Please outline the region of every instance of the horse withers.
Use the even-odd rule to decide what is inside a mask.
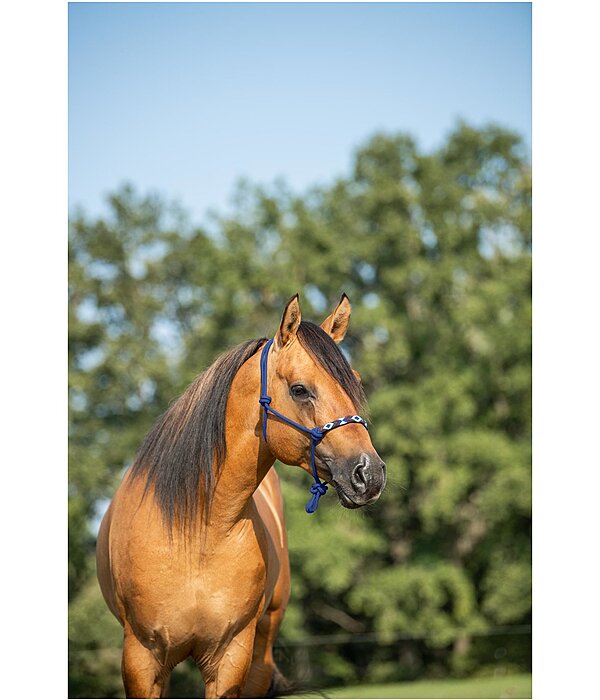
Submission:
[[[268,339],[246,341],[218,358],[163,414],[146,437],[130,470],[126,473],[102,521],[97,542],[97,572],[106,603],[124,628],[122,674],[127,697],[164,698],[170,673],[177,664],[192,655],[205,681],[206,697],[270,697],[286,691],[289,687],[273,661],[272,648],[290,596],[290,573],[282,497],[274,460],[302,467],[315,477],[316,501],[330,483],[343,506],[353,509],[376,501],[386,481],[385,466],[372,445],[364,420],[357,415],[366,403],[360,380],[336,345],[344,338],[352,309],[346,294],[321,326],[302,321],[297,294],[288,303],[271,346],[261,353]],[[345,429],[326,432],[342,424]],[[267,419],[266,402],[272,408]]]

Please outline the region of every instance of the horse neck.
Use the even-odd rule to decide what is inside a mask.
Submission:
[[[258,400],[260,396],[260,353],[256,353],[244,363],[233,379],[227,404],[225,423],[226,447],[226,457],[221,469],[215,488],[211,509],[210,522],[213,527],[227,530],[243,517],[253,494],[276,460],[262,439],[260,431],[261,409]]]

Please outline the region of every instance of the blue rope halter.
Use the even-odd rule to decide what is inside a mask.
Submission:
[[[261,395],[258,403],[264,408],[263,419],[263,436],[267,445],[267,425],[268,413],[271,413],[298,430],[310,435],[311,441],[311,464],[315,483],[311,485],[310,490],[312,495],[305,507],[306,512],[310,514],[316,511],[321,496],[325,494],[328,488],[326,483],[320,481],[315,464],[315,449],[329,431],[342,426],[352,424],[362,424],[368,431],[368,424],[363,418],[357,415],[347,416],[328,423],[322,426],[310,429],[303,426],[283,415],[271,407],[271,397],[267,395],[267,376],[268,354],[274,339],[270,339],[263,348],[260,361],[261,377]]]

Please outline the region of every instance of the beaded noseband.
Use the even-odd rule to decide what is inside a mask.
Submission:
[[[336,428],[352,424],[362,424],[368,431],[368,424],[363,418],[357,415],[346,416],[327,423],[323,426],[310,429],[303,426],[283,415],[271,407],[271,397],[267,395],[267,367],[269,350],[273,342],[273,338],[267,342],[262,351],[260,363],[261,375],[261,395],[258,403],[264,408],[263,419],[263,437],[267,443],[267,426],[268,412],[299,430],[311,436],[311,464],[315,482],[310,488],[311,498],[305,507],[306,513],[312,514],[317,508],[320,497],[326,493],[328,487],[326,483],[320,481],[317,472],[315,462],[315,448],[330,431]]]

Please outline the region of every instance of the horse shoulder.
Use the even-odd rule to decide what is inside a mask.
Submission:
[[[269,545],[267,559],[268,572],[266,590],[269,597],[266,607],[270,609],[285,607],[289,598],[290,590],[290,572],[287,537],[285,524],[283,499],[279,479],[274,467],[272,467],[263,480],[254,495],[254,500],[263,525],[267,534]]]

